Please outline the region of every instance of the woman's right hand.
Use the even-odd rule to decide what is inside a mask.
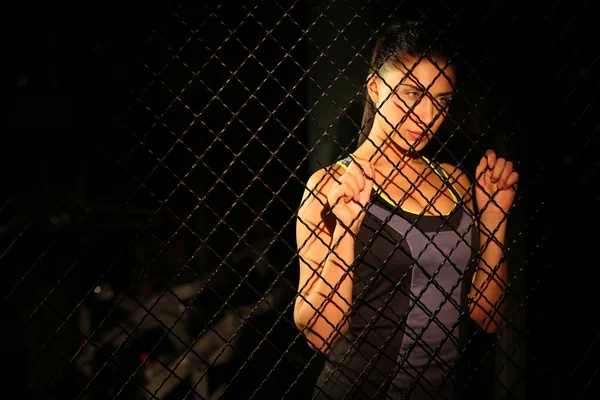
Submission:
[[[359,159],[353,156],[353,160],[340,179],[335,182],[328,193],[327,198],[330,207],[337,218],[345,227],[349,227],[352,233],[356,235],[362,223],[366,212],[365,207],[371,196],[372,190],[374,171],[372,164],[368,161]]]

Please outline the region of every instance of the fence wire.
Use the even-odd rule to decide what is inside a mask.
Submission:
[[[576,275],[563,265],[585,265],[595,245],[593,236],[576,237],[575,212],[594,213],[582,206],[597,204],[597,170],[598,49],[583,46],[583,39],[598,22],[587,2],[560,2],[543,6],[509,0],[469,7],[454,1],[313,0],[212,1],[195,4],[158,4],[128,9],[105,7],[88,20],[68,20],[64,9],[51,8],[43,22],[31,18],[25,5],[15,13],[23,31],[37,32],[36,40],[17,35],[7,51],[13,67],[9,90],[14,99],[4,144],[5,182],[0,208],[1,262],[3,272],[3,358],[11,370],[4,389],[13,388],[24,399],[307,399],[324,394],[330,398],[410,398],[408,393],[423,393],[435,399],[589,399],[598,397],[598,331],[578,325],[588,321],[594,290],[585,270]],[[354,304],[323,292],[319,303],[310,303],[301,268],[315,252],[296,242],[300,231],[317,229],[300,215],[303,193],[317,194],[307,184],[312,174],[351,156],[358,146],[374,41],[390,23],[409,20],[429,22],[436,40],[444,40],[461,72],[444,125],[422,152],[426,160],[458,166],[474,182],[476,167],[488,148],[513,161],[520,179],[503,247],[507,270],[501,297],[507,300],[498,329],[490,333],[465,318],[461,281],[470,279],[474,267],[461,268],[451,256],[462,249],[480,256],[481,250],[448,218],[440,218],[434,231],[425,232],[417,217],[385,252],[366,245],[356,254],[382,267],[370,276],[366,260],[354,273]],[[410,267],[428,279],[413,293],[409,275],[385,275],[399,256],[409,260]],[[422,254],[401,243],[432,234]],[[457,243],[444,250],[435,239],[449,231],[458,235]],[[299,329],[297,303],[311,306],[311,319]],[[340,323],[325,318],[324,298],[341,312]],[[394,241],[388,230],[365,223],[373,237]],[[391,308],[399,292],[406,296],[406,309],[399,313]],[[331,325],[330,339],[317,333],[319,317]],[[442,257],[431,272],[421,266],[433,253]],[[409,386],[392,392],[400,377],[410,376]],[[425,293],[436,291],[442,297],[432,308]],[[443,335],[432,343],[424,339],[436,329]],[[441,322],[448,308],[457,314],[455,320]],[[444,371],[438,381],[431,381],[430,370]],[[374,283],[390,288],[389,293],[376,293]],[[343,385],[337,395],[324,390],[332,385]],[[412,323],[419,312],[427,319],[421,325]],[[449,347],[456,350],[456,358],[444,358]],[[312,284],[325,277],[315,268]],[[453,386],[453,397],[442,390],[445,384]],[[340,327],[352,316],[349,333]],[[363,356],[358,373],[350,367]],[[552,233],[561,235],[560,244],[552,243]],[[419,366],[411,353],[425,357]],[[383,184],[381,194],[394,197]],[[450,269],[454,280],[444,282]],[[430,211],[445,214],[429,203]]]

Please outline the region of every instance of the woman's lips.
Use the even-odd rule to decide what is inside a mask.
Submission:
[[[408,130],[407,132],[414,140],[418,139],[425,135],[423,135],[423,131],[414,131]]]

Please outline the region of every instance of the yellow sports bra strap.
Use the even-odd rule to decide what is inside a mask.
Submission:
[[[440,178],[444,184],[448,187],[455,203],[457,203],[461,197],[460,192],[456,188],[450,181],[450,177],[443,167],[437,162],[434,163],[425,157],[423,155],[422,157]]]

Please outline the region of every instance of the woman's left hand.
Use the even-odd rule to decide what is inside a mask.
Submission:
[[[489,149],[482,158],[476,169],[476,176],[477,180],[475,192],[475,196],[478,208],[485,218],[492,217],[502,220],[508,212],[513,203],[519,178],[518,173],[513,170],[513,163],[503,158],[497,158],[496,153]]]

